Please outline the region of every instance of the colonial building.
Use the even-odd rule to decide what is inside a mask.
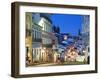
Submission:
[[[33,59],[33,63],[36,62],[40,62],[42,59],[41,48],[42,50],[42,26],[41,26],[38,24],[41,19],[39,15],[40,14],[32,13],[32,24],[33,22],[32,27],[32,49]]]
[[[25,15],[27,16],[25,16],[26,18],[26,22],[25,20],[26,24],[25,27],[26,25],[26,32],[25,30],[26,33],[25,40],[26,54],[26,64],[31,64],[32,62],[32,14],[27,12]]]
[[[57,38],[52,31],[52,22],[50,18],[51,14],[45,14],[41,13],[40,15],[41,19],[39,23],[40,26],[42,26],[42,48],[45,50],[43,54],[44,54],[44,58],[43,61],[51,61],[53,58],[52,48],[55,44],[56,46],[57,40]]]
[[[89,29],[90,25],[90,22],[88,14],[87,16],[86,14],[83,18],[82,31],[82,38],[83,42],[87,47],[89,44],[89,39],[90,41],[89,36],[90,34],[89,33],[90,27]]]
[[[52,39],[50,38],[50,34],[52,31],[52,24],[50,18],[49,20],[50,15],[48,14],[49,15],[45,14],[40,14],[41,19],[39,23],[40,26],[42,26],[42,46],[45,47],[51,47],[52,45]]]
[[[52,31],[52,21],[50,20],[50,16],[51,14],[35,13],[27,12],[26,15],[26,55],[27,59],[26,57],[28,63],[32,63],[32,64],[36,63],[47,62],[53,61],[55,54],[53,54],[53,47],[57,45],[58,41],[56,36],[55,35]]]
[[[89,45],[90,41],[90,36],[89,38],[90,34],[90,19],[89,15],[85,15],[83,19],[82,33],[82,39],[83,43],[85,46],[85,52],[84,50],[85,60],[86,62],[89,61],[89,51],[90,43]]]
[[[52,47],[53,41],[57,43],[57,40],[55,36],[52,32],[52,21],[50,20],[50,16],[51,14],[36,13],[32,13],[32,24],[33,22],[32,27],[32,48],[33,62],[44,62],[52,60],[51,58],[53,57],[52,51]]]

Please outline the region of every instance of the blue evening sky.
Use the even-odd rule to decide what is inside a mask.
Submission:
[[[51,19],[53,23],[53,25],[61,27],[60,28],[60,32],[63,33],[70,33],[72,35],[77,35],[78,33],[79,28],[81,31],[82,29],[82,24],[83,16],[81,15],[65,14],[52,14],[51,17]]]

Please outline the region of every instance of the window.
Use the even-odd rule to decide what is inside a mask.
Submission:
[[[28,61],[28,57],[29,47],[26,47],[26,58]]]
[[[39,32],[37,30],[37,39],[39,39]]]
[[[30,52],[29,51],[29,47],[26,47],[26,53]]]
[[[34,40],[35,38],[35,29],[34,31]]]
[[[26,37],[31,36],[31,30],[30,30],[26,28]]]
[[[35,40],[37,37],[37,32],[35,30]]]
[[[38,32],[38,37],[40,40],[40,32]]]
[[[32,41],[34,41],[34,31],[33,29],[32,36]]]

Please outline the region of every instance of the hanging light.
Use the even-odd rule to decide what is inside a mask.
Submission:
[[[67,40],[67,35],[64,35],[64,40]]]

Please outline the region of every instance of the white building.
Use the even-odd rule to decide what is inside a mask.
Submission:
[[[52,35],[50,35],[52,31],[52,23],[50,19],[50,14],[40,14],[41,19],[39,23],[40,26],[42,26],[42,43],[44,47],[50,47],[52,43],[52,39],[49,37]]]
[[[89,50],[90,46],[89,42],[90,44],[90,16],[89,15],[85,15],[83,19],[82,33],[82,41],[85,46],[85,48],[86,48],[84,52],[85,58],[86,63],[89,59],[88,60],[89,56],[89,52],[91,52]]]
[[[33,58],[33,62],[37,62],[41,61],[42,57],[41,53],[42,45],[42,26],[38,25],[38,23],[39,23],[41,19],[39,14],[32,13],[32,18],[33,22],[32,29],[32,48]]]
[[[55,40],[56,40],[55,42],[57,42],[57,41],[56,37],[55,36],[52,32],[52,23],[50,19],[50,15],[52,14],[47,14],[37,13],[33,13],[32,16],[33,24],[32,31],[33,35],[32,33],[32,38],[33,42],[32,40],[33,45],[32,43],[33,51],[33,61],[48,61],[49,58],[47,58],[53,54],[51,52],[50,54],[50,50],[52,49],[52,41]]]
[[[89,35],[90,27],[90,19],[88,18],[91,18],[87,15],[85,15],[83,19],[82,30],[82,36],[83,42],[87,47],[89,44],[89,39],[90,41],[89,37],[90,33]]]

